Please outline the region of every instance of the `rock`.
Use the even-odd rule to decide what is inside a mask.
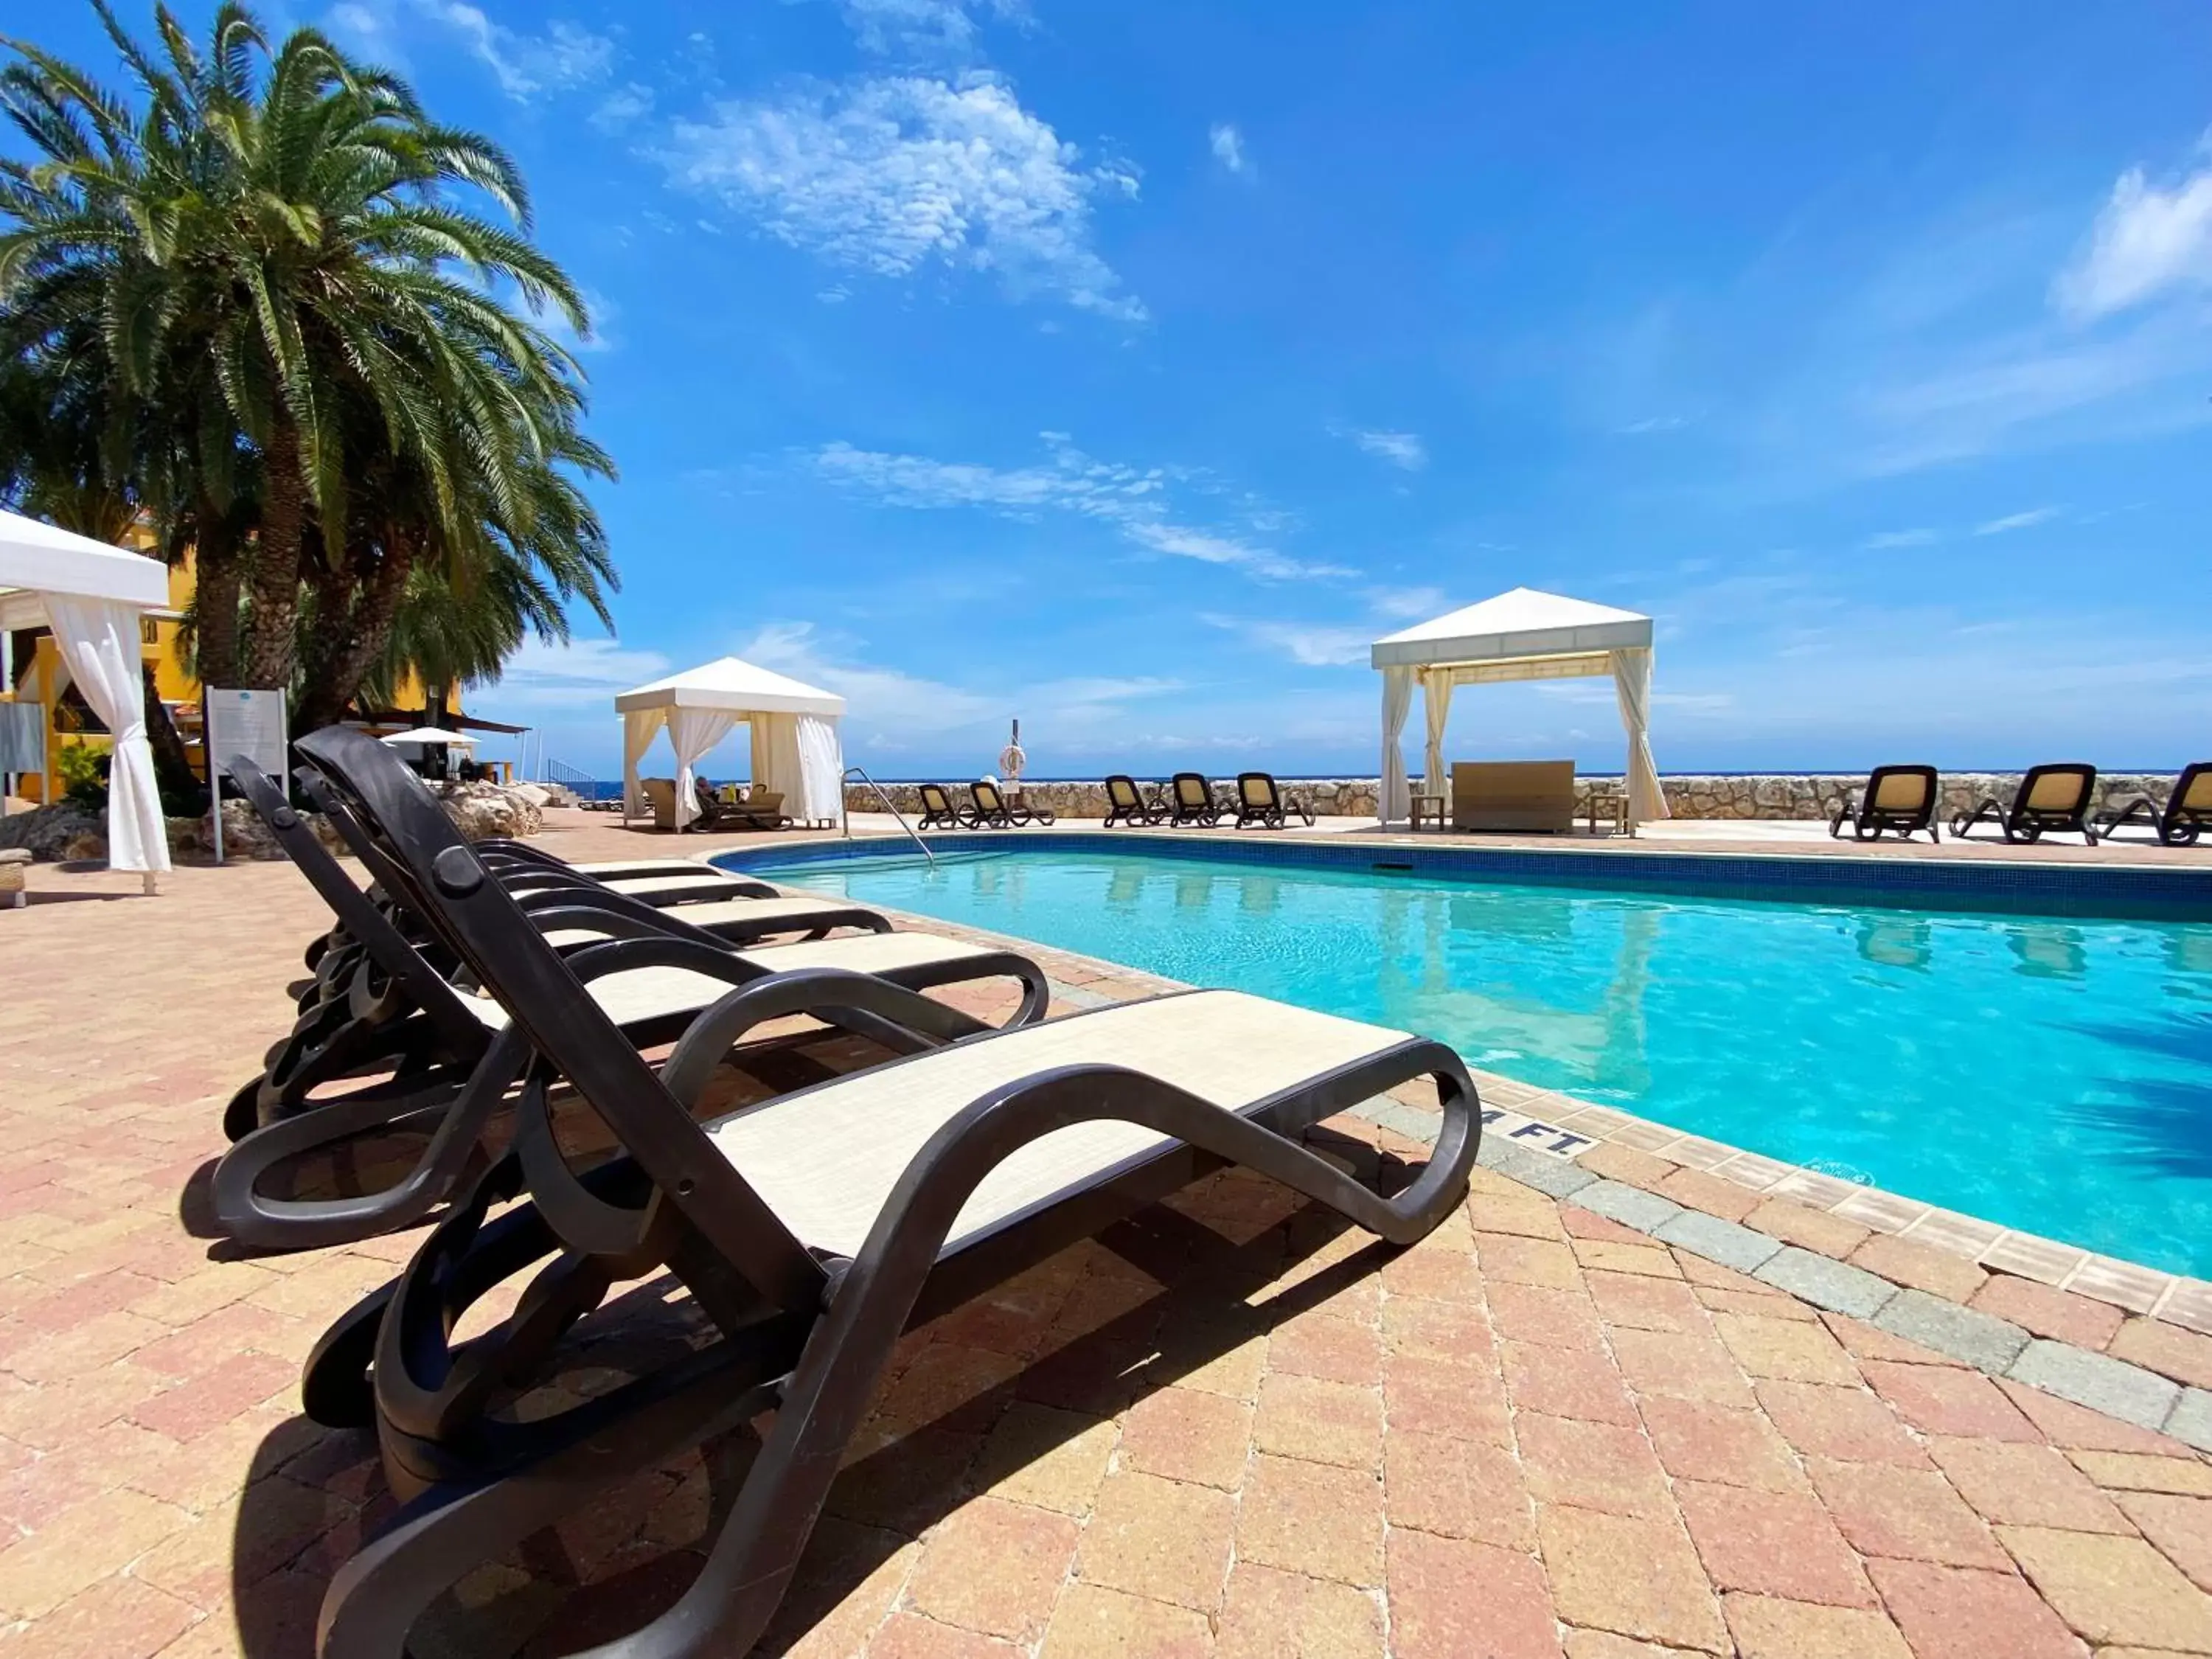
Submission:
[[[0,848],[16,848],[29,851],[35,861],[48,862],[86,857],[106,857],[105,814],[89,813],[66,801],[0,817]],[[97,841],[98,851],[88,854],[70,849],[88,841]]]
[[[506,787],[514,793],[542,811],[551,800],[550,792],[543,787],[531,783],[522,783]]]
[[[441,787],[441,805],[464,837],[470,842],[495,838],[518,838],[538,834],[544,825],[540,806],[516,789],[483,781]]]

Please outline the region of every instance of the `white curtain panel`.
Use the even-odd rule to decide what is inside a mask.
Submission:
[[[1443,759],[1443,739],[1455,684],[1451,669],[1430,669],[1422,675],[1426,730],[1425,763],[1425,793],[1432,795],[1449,795]]]
[[[1384,825],[1406,821],[1410,817],[1410,792],[1402,750],[1402,736],[1410,709],[1417,672],[1412,666],[1393,665],[1383,668],[1382,719],[1382,746],[1379,816]]]
[[[695,790],[696,764],[739,722],[738,714],[724,710],[677,708],[668,711],[667,726],[677,763],[675,783],[675,823],[679,831],[700,815]]]
[[[43,599],[57,644],[76,686],[113,736],[108,813],[109,865],[113,869],[148,872],[149,891],[152,875],[172,867],[146,727],[138,608],[126,603],[49,593]]]
[[[624,714],[623,810],[625,818],[643,816],[649,811],[642,797],[640,779],[640,765],[653,740],[665,722],[666,711],[661,708],[629,711]]]
[[[796,817],[799,810],[804,787],[796,715],[788,713],[762,713],[750,715],[752,776],[755,787],[783,795],[785,812]]]
[[[1631,824],[1666,819],[1671,815],[1661,787],[1647,733],[1654,660],[1650,647],[1617,648],[1610,653],[1619,708],[1627,738],[1628,802]]]
[[[800,776],[799,810],[792,815],[810,822],[828,821],[843,822],[843,764],[838,724],[834,719],[816,715],[799,715],[796,720],[796,736]]]

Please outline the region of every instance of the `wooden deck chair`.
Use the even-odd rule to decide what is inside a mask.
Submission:
[[[1308,804],[1285,795],[1272,775],[1262,772],[1245,772],[1238,775],[1236,828],[1242,829],[1253,826],[1277,829],[1285,828],[1291,813],[1299,815],[1310,828],[1316,819]]]
[[[1054,813],[1047,809],[1011,805],[994,781],[980,780],[969,785],[972,803],[970,822],[978,827],[1001,828],[1019,828],[1039,824],[1050,826],[1055,820]]]
[[[386,1474],[400,1506],[333,1576],[319,1620],[321,1659],[399,1659],[425,1607],[541,1528],[590,1510],[635,1472],[750,1421],[763,1422],[763,1442],[718,1522],[697,1577],[672,1606],[599,1650],[657,1658],[750,1652],[781,1601],[902,1333],[960,1305],[1119,1218],[1227,1164],[1257,1170],[1394,1244],[1417,1243],[1463,1200],[1480,1133],[1474,1089],[1458,1055],[1428,1040],[1229,992],[1196,992],[1092,1010],[916,1054],[702,1124],[687,1108],[720,1055],[762,1021],[857,1004],[902,1018],[912,994],[879,981],[826,970],[731,989],[687,1030],[657,1073],[611,1025],[588,988],[646,960],[720,973],[723,965],[677,941],[625,939],[558,956],[465,845],[431,853],[395,798],[395,826],[471,970],[515,1013],[509,1042],[528,1055],[515,1147],[428,1237],[399,1278],[334,1326],[309,1362],[303,1397],[333,1417],[371,1409]],[[599,1307],[615,1284],[664,1272],[690,1292],[711,1331],[665,1364],[592,1399],[523,1421],[495,1404],[549,1371],[568,1329]],[[1423,1076],[1434,1079],[1443,1115],[1433,1155],[1403,1191],[1386,1200],[1300,1142],[1305,1129],[1358,1101]],[[629,1154],[580,1176],[564,1160],[545,1118],[546,1093],[557,1079],[570,1084]],[[526,1313],[463,1342],[453,1336],[473,1301],[526,1273]]]
[[[2151,828],[2160,844],[2175,847],[2193,845],[2201,831],[2212,828],[2212,762],[2200,762],[2184,767],[2163,806],[2148,796],[2139,796],[2097,813],[2094,820],[2100,835],[2109,837],[2115,829],[2140,823]]]
[[[1147,794],[1129,775],[1110,775],[1103,781],[1109,807],[1102,822],[1103,828],[1136,824],[1152,826],[1166,822],[1170,811],[1154,794]]]
[[[919,787],[922,812],[917,827],[923,830],[933,829],[951,830],[975,827],[970,811],[957,806],[944,785],[923,782]]]
[[[244,1114],[232,1103],[246,1129],[216,1165],[213,1186],[215,1223],[224,1235],[260,1248],[303,1248],[354,1241],[416,1221],[449,1195],[471,1164],[487,1127],[516,1078],[499,1041],[511,1022],[497,1001],[456,985],[421,945],[379,912],[279,800],[281,838],[365,949],[363,982],[382,992],[371,1014],[349,1005],[300,1028]],[[864,936],[740,949],[707,932],[617,895],[508,893],[550,951],[579,951],[617,939],[674,941],[727,959],[719,976],[652,964],[596,982],[592,995],[627,1041],[645,1045],[669,1040],[728,988],[799,969],[828,968],[876,977],[909,990],[1001,977],[1017,981],[1023,995],[1010,1024],[1030,1024],[1045,1012],[1050,986],[1034,962],[1012,952],[922,933],[891,933],[880,916],[848,907],[783,917],[780,932],[835,914],[836,924],[872,927]],[[362,1195],[320,1201],[274,1198],[263,1190],[271,1172],[308,1155],[404,1123],[428,1129],[429,1138],[409,1172],[392,1186]],[[449,945],[404,866],[380,847],[380,882],[440,943]],[[910,1044],[916,1029],[940,1042],[990,1028],[946,1007],[947,1020],[891,1031],[892,1045]],[[882,1039],[879,1023],[863,1014],[828,1022]],[[356,1085],[333,1097],[312,1091],[350,1079]],[[274,788],[257,775],[240,786],[274,796]]]
[[[1940,804],[1940,781],[1936,768],[1923,765],[1878,766],[1871,771],[1862,794],[1856,799],[1846,790],[1831,823],[1831,838],[1839,838],[1845,823],[1850,823],[1856,840],[1879,839],[1884,832],[1894,832],[1904,839],[1923,829],[1933,841],[1941,842],[1935,818]]]
[[[1170,780],[1170,823],[1180,828],[1195,825],[1213,826],[1236,812],[1235,805],[1221,801],[1210,781],[1204,775],[1194,772],[1178,772]]]
[[[2026,773],[2008,806],[1992,798],[1983,799],[1971,812],[1955,815],[1949,828],[1955,839],[1966,839],[1968,831],[1986,821],[1997,824],[2006,842],[2033,843],[2046,832],[2079,833],[2093,846],[2098,837],[2087,817],[2096,780],[2096,768],[2086,763],[2055,763],[2033,767]]]

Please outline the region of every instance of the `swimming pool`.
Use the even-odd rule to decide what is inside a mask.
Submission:
[[[745,868],[792,884],[1009,933],[1193,982],[1243,989],[1447,1040],[1473,1065],[1955,1210],[2172,1271],[2212,1277],[2212,923],[1901,908],[1893,893],[1863,902],[1765,900],[1634,888],[1549,884],[1370,867],[1396,855],[1373,848],[1357,867],[1301,867],[1285,842],[1255,845],[1262,864],[1200,853],[1197,842],[1151,854],[1040,837],[1000,850],[941,852],[934,869],[915,858],[854,857],[836,846],[740,855]]]

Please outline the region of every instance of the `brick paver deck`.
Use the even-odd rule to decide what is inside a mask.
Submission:
[[[2212,1654],[2212,1462],[2172,1440],[1981,1372],[1482,1170],[1463,1212],[1410,1252],[1384,1249],[1256,1177],[1230,1172],[1064,1255],[907,1340],[769,1647],[805,1656],[1881,1656]],[[160,901],[129,897],[136,878],[36,871],[33,904],[0,925],[0,1650],[109,1658],[304,1655],[327,1577],[390,1506],[368,1437],[318,1430],[297,1414],[296,1367],[329,1317],[406,1257],[414,1239],[249,1261],[186,1234],[179,1200],[220,1146],[219,1107],[289,1020],[283,988],[323,916],[289,866],[178,871]],[[678,1459],[471,1577],[419,1633],[423,1654],[553,1655],[627,1630],[678,1591],[744,1464],[743,1437]],[[681,1315],[646,1295],[599,1317],[586,1359],[602,1368]],[[2110,1314],[2016,1289],[2002,1315],[2122,1348]],[[574,857],[667,848],[594,826],[548,842]],[[1418,1146],[1347,1120],[1356,1159],[1413,1159]],[[2191,1334],[2145,1327],[2130,1343],[2173,1346]]]

